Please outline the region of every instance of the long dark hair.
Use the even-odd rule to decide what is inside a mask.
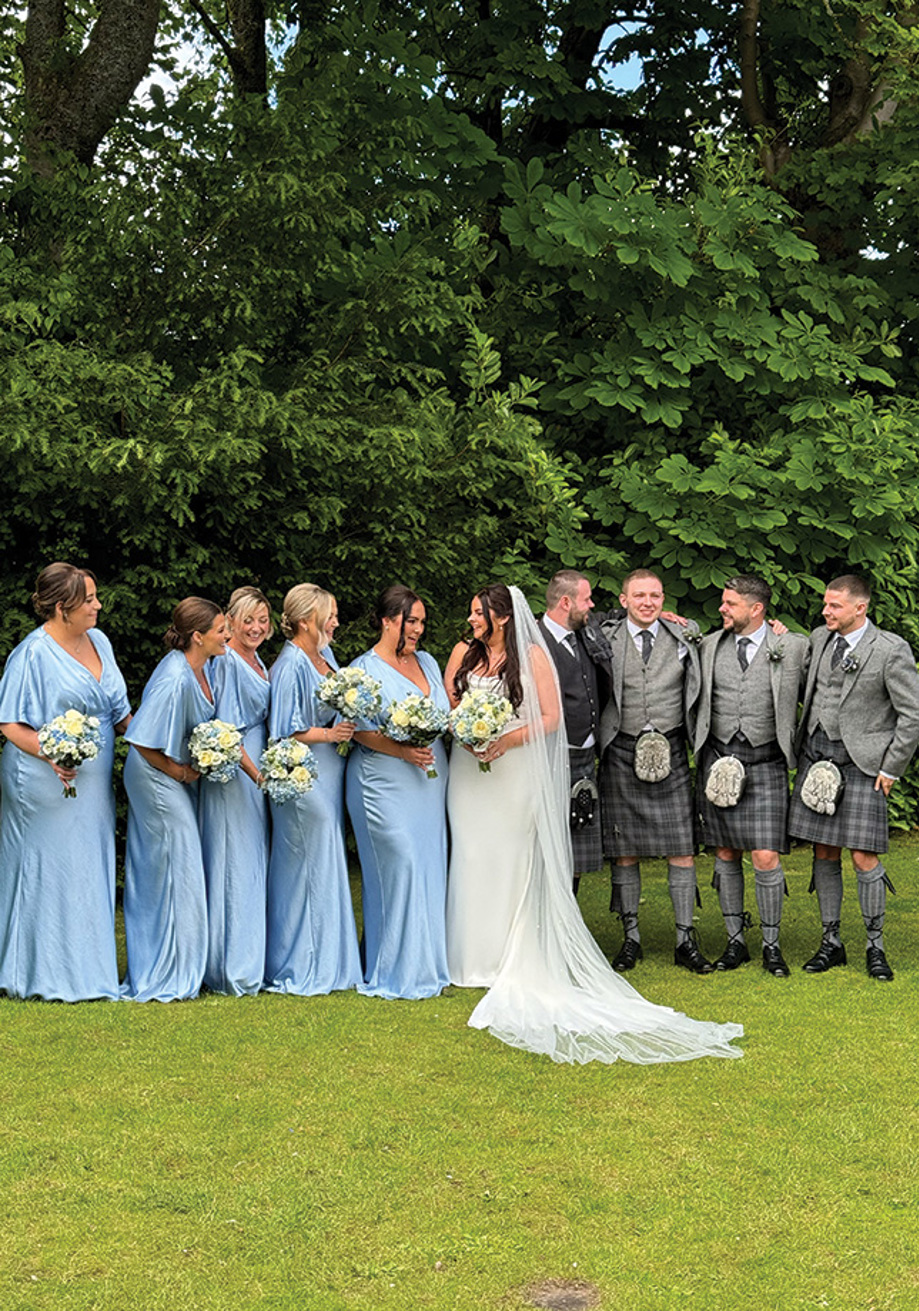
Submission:
[[[421,602],[421,598],[409,588],[401,584],[393,584],[386,588],[378,597],[374,610],[374,619],[378,628],[382,629],[383,618],[393,619],[401,615],[402,620],[395,654],[400,656],[404,648],[404,627],[414,605]]]
[[[477,593],[476,598],[481,604],[486,625],[484,641],[473,637],[468,640],[468,646],[454,678],[454,689],[457,697],[461,697],[468,687],[468,676],[480,668],[487,668],[489,659],[487,641],[494,631],[494,618],[508,618],[504,628],[505,642],[505,657],[499,672],[503,680],[506,693],[515,711],[521,706],[523,698],[512,598],[508,588],[503,584],[491,584]]]

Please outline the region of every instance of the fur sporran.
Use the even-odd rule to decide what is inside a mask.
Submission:
[[[746,786],[747,776],[743,763],[734,755],[717,758],[710,768],[705,785],[705,796],[712,804],[721,808],[729,808],[737,805],[743,794]]]
[[[633,767],[638,780],[649,783],[661,782],[671,774],[671,744],[666,736],[655,730],[647,730],[640,735],[635,743]]]
[[[834,815],[845,789],[845,780],[838,766],[833,761],[821,760],[812,763],[809,767],[803,781],[800,793],[801,802],[810,809],[820,814]]]

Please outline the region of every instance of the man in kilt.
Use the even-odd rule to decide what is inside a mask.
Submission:
[[[613,653],[611,696],[602,714],[600,729],[601,755],[600,784],[604,851],[613,861],[611,910],[620,915],[625,939],[612,965],[619,972],[630,970],[643,955],[637,919],[641,892],[640,857],[667,856],[668,882],[676,923],[675,963],[699,974],[712,972],[713,966],[700,952],[693,927],[693,909],[697,898],[693,806],[686,744],[688,720],[699,694],[699,630],[692,622],[684,627],[662,617],[663,589],[660,579],[650,570],[638,569],[626,576],[620,601],[626,614],[601,624]]]
[[[848,962],[840,934],[842,895],[841,848],[849,848],[856,873],[859,902],[867,933],[866,965],[869,976],[883,981],[894,978],[884,951],[883,928],[889,880],[879,857],[888,847],[887,797],[895,780],[905,771],[919,739],[919,676],[912,650],[900,636],[877,628],[866,618],[871,592],[865,579],[846,574],[827,584],[823,609],[825,624],[811,634],[811,658],[798,737],[799,769],[791,804],[789,830],[792,836],[815,843],[811,889],[817,893],[823,932],[820,948],[803,966],[808,973],[820,973]],[[828,776],[834,781],[830,796],[824,783]]]
[[[772,591],[763,579],[741,574],[726,582],[720,607],[723,629],[704,638],[700,652],[702,685],[696,720],[694,746],[697,763],[697,799],[702,843],[715,848],[714,879],[728,936],[726,948],[715,964],[717,970],[733,970],[751,958],[743,933],[750,920],[744,909],[743,852],[750,851],[763,943],[763,967],[776,977],[787,977],[789,971],[778,944],[785,880],[779,853],[788,853],[787,825],[789,793],[788,770],[795,768],[794,743],[798,705],[807,665],[808,641],[801,635],[789,633],[777,637],[765,622]]]
[[[608,699],[611,675],[609,646],[599,627],[590,623],[590,612],[594,607],[589,580],[575,570],[565,569],[555,574],[548,584],[546,595],[547,611],[539,623],[557,670],[562,697],[572,792],[570,814],[574,867],[573,889],[577,896],[581,873],[601,870],[603,857],[597,777],[597,757],[600,711]]]

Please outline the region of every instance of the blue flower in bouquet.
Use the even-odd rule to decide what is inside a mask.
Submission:
[[[188,744],[192,765],[208,782],[226,784],[235,776],[242,756],[242,734],[235,725],[215,719],[199,723],[192,731]]]
[[[380,714],[382,703],[380,682],[358,666],[350,666],[331,673],[324,678],[316,690],[316,697],[320,702],[337,712],[341,718],[353,723],[362,719],[374,719]],[[345,741],[338,744],[338,753],[344,756],[348,754],[350,743]]]
[[[64,769],[75,769],[86,760],[96,758],[101,748],[100,722],[98,718],[71,708],[39,728],[38,737],[41,756]],[[75,784],[64,784],[63,795],[74,799],[77,795]]]
[[[394,741],[424,747],[429,746],[446,731],[449,725],[449,713],[437,706],[431,699],[420,694],[410,694],[400,701],[392,701],[383,714],[380,726],[384,735]],[[437,778],[437,770],[431,764],[426,771],[428,778]]]
[[[311,790],[318,774],[315,757],[309,746],[293,737],[271,740],[260,758],[259,769],[262,776],[262,787],[276,804],[282,804],[291,799],[304,795]]]
[[[463,695],[459,703],[451,712],[449,718],[451,730],[457,741],[477,752],[481,751],[500,736],[504,728],[513,716],[513,707],[506,696],[484,689],[469,689]],[[490,763],[479,760],[479,769],[483,772],[490,772]]]

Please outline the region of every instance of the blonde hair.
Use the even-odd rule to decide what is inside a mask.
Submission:
[[[271,608],[267,597],[256,587],[249,585],[245,585],[234,590],[231,595],[225,613],[232,629],[237,621],[246,620],[259,606],[264,605],[268,611],[269,619],[268,637],[273,636],[275,630],[271,615]]]
[[[292,639],[296,634],[300,625],[308,621],[314,615],[320,628],[324,626],[331,616],[335,602],[334,596],[329,592],[312,583],[302,583],[290,589],[284,599],[280,628],[285,637]]]

